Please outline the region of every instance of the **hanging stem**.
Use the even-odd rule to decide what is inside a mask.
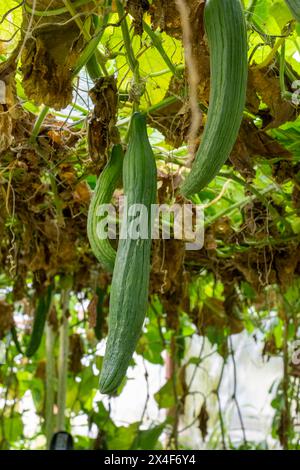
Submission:
[[[46,359],[46,396],[45,419],[45,429],[47,444],[47,449],[49,449],[50,444],[51,440],[54,430],[54,418],[53,414],[54,398],[55,367],[54,349],[56,333],[54,331],[52,326],[47,322],[46,327]]]
[[[180,76],[179,69],[173,64],[165,50],[162,44],[161,38],[156,34],[146,22],[143,22],[143,28],[150,38],[154,46],[162,58],[172,74],[178,77]]]
[[[282,98],[289,98],[293,95],[291,93],[287,92],[286,88],[285,79],[285,71],[286,67],[285,58],[285,42],[284,40],[281,47],[280,60],[280,77],[279,75],[281,94]]]
[[[77,76],[82,68],[85,66],[94,55],[98,45],[102,33],[100,33],[92,39],[89,42],[81,55],[79,60],[73,72],[73,77]],[[38,136],[42,125],[48,113],[50,108],[44,105],[41,111],[37,118],[33,129],[32,134],[29,140],[30,143],[34,143]],[[96,65],[94,62],[95,69],[94,67],[94,74],[100,76],[101,76],[101,72],[97,61],[97,57],[95,56]]]
[[[121,28],[123,37],[127,60],[130,68],[133,74],[134,82],[137,86],[141,83],[139,71],[139,63],[135,56],[132,46],[132,41],[130,37],[129,30],[127,22],[125,15],[125,11],[122,3],[120,0],[116,0],[116,5],[120,23],[121,23]],[[138,98],[134,104],[135,110],[138,110],[139,105]]]
[[[256,6],[258,2],[258,0],[252,0],[251,5],[250,3],[249,7],[246,12],[246,19],[249,20],[247,19],[251,16],[253,16]]]
[[[97,34],[97,40],[100,42],[106,27],[107,26],[110,14],[111,5],[111,1],[109,1],[109,9],[106,10],[102,19],[102,24],[100,21],[98,16],[94,15],[93,16],[93,22],[96,29],[96,30],[100,32]],[[89,75],[92,80],[95,81],[102,75],[101,70],[99,66],[96,53],[95,52],[86,64],[86,68]]]
[[[221,432],[222,444],[223,450],[226,450],[227,446],[226,447],[225,434],[225,428],[223,415],[221,403],[220,394],[220,388],[222,383],[224,371],[225,369],[226,361],[227,360],[223,359],[223,362],[220,375],[218,384],[215,393],[217,397],[219,413],[220,428]]]
[[[62,323],[60,328],[59,341],[60,339],[59,350],[58,373],[58,389],[57,404],[58,408],[57,423],[57,428],[60,432],[65,430],[65,415],[66,399],[67,385],[68,363],[69,342],[68,329],[68,319],[67,314],[69,302],[69,290],[64,290],[61,297],[62,303]]]
[[[289,440],[291,429],[291,415],[289,393],[290,384],[289,371],[289,352],[288,348],[289,324],[289,318],[287,312],[286,307],[283,296],[281,294],[281,312],[283,319],[283,377],[282,382],[283,392],[284,408],[282,412],[282,445],[284,450],[289,450]]]
[[[35,142],[39,134],[41,126],[47,115],[49,111],[49,107],[44,105],[39,115],[38,116],[32,131],[31,138],[30,136],[29,142],[31,143]]]
[[[129,32],[127,21],[125,15],[125,11],[123,6],[120,0],[116,0],[116,5],[120,22],[121,22],[121,27],[126,53],[130,67],[134,75],[137,79],[138,82],[139,76],[138,68],[139,66],[138,62],[136,59],[132,48],[130,35]]]
[[[92,39],[91,35],[89,31],[86,23],[83,23],[81,19],[77,16],[76,11],[73,6],[70,2],[69,0],[63,0],[64,3],[69,12],[74,19],[83,36],[87,43],[89,43]],[[98,62],[99,62],[105,76],[106,75],[107,77],[108,73],[105,64],[105,62],[103,58],[98,49],[96,49],[95,52],[96,57]],[[103,34],[101,30],[101,37],[102,35]]]

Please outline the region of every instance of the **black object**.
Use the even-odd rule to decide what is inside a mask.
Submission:
[[[68,433],[63,431],[59,431],[54,434],[51,441],[50,446],[50,450],[72,450],[74,449],[72,436]]]

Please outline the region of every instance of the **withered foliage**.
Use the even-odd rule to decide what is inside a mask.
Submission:
[[[187,139],[191,123],[191,114],[187,96],[185,96],[186,86],[186,81],[184,77],[180,78],[172,77],[169,87],[164,98],[166,99],[171,97],[175,97],[176,101],[163,107],[156,111],[149,114],[148,119],[149,125],[150,125],[158,130],[164,135],[166,142],[176,148],[180,147],[186,139]]]
[[[256,66],[252,66],[249,70],[248,86],[252,93],[248,93],[248,99],[251,95],[252,99],[248,100],[249,110],[255,114],[259,114],[260,97],[265,104],[269,107],[260,114],[263,120],[263,128],[267,129],[276,128],[288,121],[293,121],[296,117],[296,110],[291,102],[283,100],[280,85],[278,73],[277,75],[272,68],[259,68]]]
[[[4,337],[7,332],[11,329],[14,324],[13,315],[13,305],[9,304],[2,300],[0,300],[0,340]]]
[[[206,438],[208,434],[208,426],[209,416],[207,408],[206,401],[204,401],[201,407],[200,412],[198,417],[199,423],[199,427],[203,441],[205,441]]]
[[[185,244],[180,240],[176,240],[157,240],[154,244],[152,258],[152,269],[150,285],[150,290],[152,294],[158,294],[165,308],[167,315],[167,322],[169,327],[176,330],[178,325],[178,316],[187,301],[187,276],[184,270]]]
[[[169,35],[178,39],[182,38],[182,34],[181,23],[179,13],[176,7],[175,0],[169,0],[165,1],[161,0],[153,0],[150,11],[152,24],[155,29],[158,28],[163,31],[164,31]]]
[[[155,112],[150,114],[149,118],[151,125],[159,130],[165,137],[167,142],[176,148],[182,145],[183,142],[187,140],[191,124],[191,114],[188,96],[188,88],[187,71],[185,71],[181,78],[175,77],[172,78],[167,92],[165,98],[173,97],[177,98],[177,101]],[[207,106],[209,101],[210,79],[209,54],[206,41],[204,36],[203,17],[204,4],[202,0],[192,0],[189,4],[189,13],[191,29],[191,38],[193,58],[195,63],[198,80],[198,95],[199,101],[202,105]],[[173,37],[180,40],[182,39],[182,32],[180,15],[175,0],[163,2],[159,0],[153,2],[150,9],[152,24],[154,29],[158,28]]]
[[[34,0],[28,0],[23,8],[22,39],[23,44],[21,54],[23,81],[24,89],[29,99],[39,105],[44,104],[58,110],[66,107],[72,100],[72,73],[87,41],[77,23],[68,12],[55,16],[42,16],[33,15],[28,11],[28,7],[33,8]],[[37,11],[55,10],[65,6],[64,0],[36,0],[35,7]],[[93,1],[76,10],[87,15],[91,10],[95,10],[95,5]],[[82,15],[80,21],[85,22]]]
[[[1,154],[1,164],[3,169],[1,177],[0,218],[1,247],[0,252],[0,262],[3,270],[12,279],[14,300],[20,300],[27,295],[27,277],[29,273],[42,286],[58,274],[74,274],[74,289],[88,286],[91,276],[91,271],[86,269],[87,264],[91,269],[98,270],[97,263],[90,250],[86,234],[86,217],[91,194],[88,184],[80,176],[74,165],[74,148],[79,138],[66,128],[60,132],[58,123],[50,118],[42,129],[37,146],[31,146],[22,135],[16,133],[14,142],[10,149]]]
[[[69,337],[69,369],[72,373],[77,374],[81,371],[83,366],[82,365],[81,360],[84,354],[84,348],[82,339],[80,335],[75,333]]]
[[[109,148],[112,143],[117,143],[119,139],[118,131],[116,127],[117,115],[118,96],[116,79],[113,76],[100,78],[95,85],[90,91],[89,94],[93,102],[94,106],[93,112],[88,124],[88,145],[90,157],[97,165],[98,170],[100,171],[106,163]]]
[[[201,307],[196,307],[190,312],[190,316],[197,328],[199,334],[205,336],[211,327],[213,327],[223,332],[227,328],[231,334],[237,334],[244,330],[244,326],[243,322],[236,313],[234,315],[233,306],[234,299],[230,304],[227,297],[227,311],[226,311],[224,302],[214,298],[207,298],[203,306]]]
[[[15,77],[17,65],[16,63],[18,52],[18,47],[7,61],[0,63],[0,84],[1,88],[0,93],[0,154],[6,150],[17,141],[23,138],[28,138],[33,116],[30,116],[23,108],[20,103],[16,93],[16,84]]]
[[[133,19],[133,23],[134,33],[138,35],[142,35],[143,31],[143,19],[144,13],[148,11],[150,7],[150,4],[148,0],[127,0],[126,7],[127,12],[131,15]]]

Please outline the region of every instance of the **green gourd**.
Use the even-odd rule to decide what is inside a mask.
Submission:
[[[129,142],[123,165],[123,178],[124,194],[127,199],[125,207],[120,239],[118,247],[111,288],[108,325],[109,330],[104,360],[100,378],[100,393],[113,394],[121,383],[125,375],[140,336],[147,310],[150,267],[151,237],[152,226],[151,211],[151,205],[155,204],[157,187],[156,176],[156,166],[153,152],[148,139],[145,116],[139,113],[135,113],[132,118],[129,131]],[[131,211],[135,204],[142,204],[148,211],[142,227],[145,231],[140,237],[132,236],[134,225],[138,218],[137,214],[133,215]],[[127,218],[128,224],[123,222]]]
[[[203,189],[217,174],[228,158],[236,141],[242,120],[246,97],[248,67],[247,62],[247,34],[245,21],[240,0],[206,0],[204,14],[205,27],[210,53],[211,86],[208,115],[202,139],[190,172],[181,187],[181,192],[185,197],[189,197]]]
[[[110,204],[114,192],[121,179],[123,160],[123,151],[122,146],[118,144],[113,147],[110,159],[98,179],[94,193],[90,204],[88,213],[87,230],[89,241],[93,252],[96,258],[106,271],[111,272],[113,271],[116,255],[116,251],[112,246],[108,238],[99,237],[97,230],[97,225],[99,221],[99,216],[96,214],[101,204]]]
[[[52,286],[50,285],[47,289],[46,293],[38,299],[37,307],[35,313],[33,327],[31,335],[30,340],[26,349],[25,354],[27,357],[31,357],[36,353],[39,348],[41,343],[45,325],[48,313],[50,308],[52,296]]]

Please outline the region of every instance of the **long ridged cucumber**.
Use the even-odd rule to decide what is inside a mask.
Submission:
[[[190,172],[181,188],[181,192],[184,196],[189,197],[204,188],[217,174],[228,158],[237,138],[242,119],[246,99],[247,77],[247,34],[245,21],[240,0],[206,0],[204,15],[205,26],[210,52],[211,86],[209,108],[206,124],[200,145]]]
[[[286,0],[286,3],[290,10],[294,18],[299,22],[300,22],[300,0]]]
[[[25,354],[28,358],[34,355],[38,349],[41,343],[45,325],[48,313],[50,308],[52,295],[52,286],[50,285],[47,289],[46,293],[39,298],[35,314],[34,319],[33,327],[31,335],[30,340],[26,349]]]
[[[108,238],[99,237],[97,230],[99,219],[97,212],[101,204],[110,204],[114,192],[121,178],[123,161],[123,150],[121,145],[115,145],[112,150],[111,156],[106,166],[99,177],[96,186],[89,208],[87,226],[87,232],[92,251],[97,259],[106,271],[111,272],[113,271],[116,255],[116,251],[112,246]]]
[[[135,113],[132,118],[129,133],[129,145],[124,159],[123,170],[123,178],[124,194],[127,199],[124,212],[129,222],[125,225],[123,220],[121,232],[122,236],[119,242],[111,287],[109,314],[109,332],[104,360],[100,378],[100,393],[111,394],[115,392],[125,375],[139,338],[147,310],[150,264],[151,238],[151,205],[155,204],[157,187],[156,178],[156,166],[154,156],[147,135],[146,118],[139,113]],[[148,237],[144,235],[136,239],[130,235],[134,223],[139,220],[138,213],[135,217],[129,212],[135,204],[141,204],[148,210],[145,221]]]

